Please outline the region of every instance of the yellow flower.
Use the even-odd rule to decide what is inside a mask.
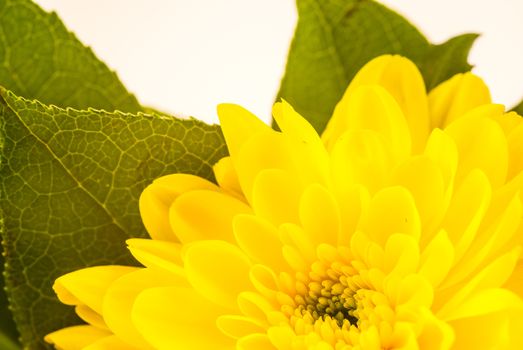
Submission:
[[[220,105],[218,111],[230,155],[214,166],[218,185],[191,175],[176,174],[159,178],[144,190],[139,203],[143,221],[152,239],[129,239],[129,250],[144,267],[101,266],[77,271],[58,278],[54,287],[61,301],[73,305],[88,325],[65,328],[45,337],[59,349],[238,349],[248,350],[335,349],[523,349],[523,267],[521,256],[523,207],[520,192],[523,187],[523,123],[515,113],[504,114],[504,107],[491,103],[487,86],[471,73],[458,75],[437,87],[427,96],[422,78],[412,61],[396,56],[382,56],[370,62],[359,72],[340,101],[322,138],[285,102],[275,104],[273,114],[282,132],[276,132],[237,105]]]

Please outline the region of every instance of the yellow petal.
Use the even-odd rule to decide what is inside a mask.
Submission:
[[[182,244],[156,240],[132,238],[126,241],[129,249],[135,258],[142,264],[147,267],[161,269],[181,277],[185,276],[182,265],[183,263],[181,256],[181,252],[182,248]]]
[[[143,223],[152,239],[160,240],[177,241],[177,237],[173,232],[169,223],[169,208],[176,198],[182,193],[198,189],[215,190],[219,190],[217,186],[202,178],[193,175],[181,174],[174,174],[158,178],[152,184],[145,188],[140,197],[139,203],[139,207]]]
[[[252,289],[249,279],[249,272],[251,267],[251,263],[245,255],[238,247],[223,241],[203,241],[196,242],[188,248],[184,258],[187,277],[192,286],[200,293],[208,299],[216,303],[233,309],[237,308],[236,299],[239,293]]]
[[[471,73],[458,74],[434,88],[429,94],[429,109],[432,122],[431,129],[438,128],[443,128],[469,111],[479,106],[491,103],[490,92],[482,79]]]
[[[234,165],[244,194],[249,203],[252,203],[252,197],[253,185],[259,173],[264,170],[269,169],[279,169],[284,170],[293,175],[299,175],[294,166],[294,162],[288,141],[283,134],[268,129],[267,131],[258,133],[254,135],[245,142],[240,150]],[[295,180],[302,181],[299,176]]]
[[[124,275],[137,270],[139,268],[124,266],[97,266],[74,271],[58,278],[54,283],[53,288],[61,302],[65,304],[72,305],[84,304],[99,314],[102,314],[102,307],[104,294],[109,287],[115,280]]]
[[[456,319],[480,316],[510,309],[520,312],[523,312],[523,299],[512,292],[501,288],[493,288],[481,291],[471,296],[458,305],[446,315],[446,320],[451,321]]]
[[[229,195],[213,191],[199,190],[195,190],[184,194],[178,197],[172,205],[169,212],[169,217],[172,228],[176,235],[182,243],[187,243],[200,240],[211,239],[222,239],[230,242],[234,242],[234,238],[232,226],[232,219],[238,214],[246,214],[251,212],[251,209],[243,202]]]
[[[267,265],[275,269],[281,269],[286,265],[281,252],[282,248],[282,244],[278,236],[278,230],[272,225],[259,217],[251,215],[237,215],[233,221],[233,227],[236,240],[243,251],[249,255],[253,260]]]
[[[340,209],[341,221],[341,227],[340,236],[338,239],[339,245],[344,246],[349,246],[349,244],[351,237],[355,231],[361,215],[368,206],[370,200],[370,196],[366,188],[362,186],[354,186],[347,190],[336,191],[335,195]]]
[[[424,154],[432,160],[438,167],[443,178],[446,190],[452,190],[452,184],[453,184],[458,164],[458,149],[453,139],[446,133],[439,129],[434,129],[429,137]]]
[[[289,105],[285,100],[274,105],[273,110],[273,117],[284,134],[296,168],[305,183],[319,183],[327,186],[329,179],[329,159],[328,154],[319,136],[313,127]]]
[[[521,259],[520,258],[513,272],[503,287],[510,290],[514,292],[519,296],[523,296],[523,260]]]
[[[410,235],[419,240],[421,229],[419,216],[412,195],[404,188],[399,186],[386,188],[377,193],[371,200],[368,210],[365,214],[360,223],[358,229],[366,233],[377,243],[384,246],[389,236],[394,233],[402,233]]]
[[[490,202],[491,196],[491,189],[487,178],[482,172],[476,169],[471,172],[464,180],[454,195],[447,211],[447,214],[442,223],[441,227],[446,230],[455,247],[455,258],[457,262],[462,258],[468,248],[473,241]]]
[[[343,103],[354,90],[359,86],[376,84],[381,86],[387,90],[394,98],[402,110],[407,121],[412,138],[414,152],[417,153],[422,150],[429,132],[429,126],[428,103],[424,81],[416,65],[407,58],[395,55],[383,55],[372,60],[362,67],[353,79],[345,94],[334,113],[342,113]]]
[[[277,277],[273,270],[264,265],[258,264],[253,266],[252,265],[249,275],[249,277],[253,285],[259,293],[263,295],[270,300],[274,298],[276,294],[279,290],[279,282]]]
[[[420,254],[418,245],[416,239],[410,235],[394,233],[388,237],[384,251],[384,272],[398,275],[400,278],[411,274],[417,271],[419,262]]]
[[[81,350],[88,345],[97,341],[98,340],[111,335],[109,331],[86,325],[79,326],[74,326],[61,329],[45,336],[44,340],[50,344],[53,344],[57,349],[66,350]]]
[[[284,224],[279,227],[279,234],[280,240],[288,246],[292,246],[298,251],[300,256],[302,257],[310,263],[316,260],[316,245],[312,241],[309,235],[304,230],[302,227],[294,224]]]
[[[123,341],[116,336],[110,336],[101,339],[82,349],[83,350],[138,350],[143,348],[133,346]],[[148,349],[149,347],[142,349]]]
[[[252,207],[256,215],[268,221],[273,225],[277,226],[283,223],[299,223],[299,202],[302,192],[302,187],[291,174],[283,170],[277,169],[268,169],[260,172],[255,181],[253,188]]]
[[[449,322],[454,331],[455,337],[455,341],[453,345],[453,349],[504,349],[506,350],[519,349],[510,335],[510,318],[506,312],[497,312],[497,313],[482,315],[475,317],[459,319]],[[521,329],[518,331],[521,333]]]
[[[418,274],[411,274],[401,279],[398,284],[397,289],[397,294],[394,300],[396,306],[411,306],[415,308],[430,308],[434,297],[434,290],[427,280]]]
[[[294,332],[290,328],[289,326],[281,326],[277,327],[272,327],[268,329],[267,333],[269,338],[271,342],[277,349],[282,350],[292,350],[293,348],[292,346],[293,340],[296,336]]]
[[[247,336],[251,334],[260,333],[264,331],[264,327],[255,320],[251,318],[243,316],[233,315],[223,315],[218,317],[217,322],[217,327],[225,334],[231,337],[236,339]]]
[[[235,159],[239,151],[247,140],[258,132],[270,130],[271,129],[253,114],[242,107],[234,104],[220,104],[217,108],[218,115],[220,120],[221,128],[223,132],[228,148],[230,154],[233,159],[233,163],[237,163]]]
[[[508,180],[513,178],[523,171],[523,144],[521,141],[523,138],[523,123],[519,123],[518,127],[514,127],[508,135],[508,149],[509,157]],[[522,117],[517,114],[517,118],[521,121]],[[502,116],[507,118],[507,115]]]
[[[89,324],[101,329],[108,329],[103,317],[98,313],[93,310],[87,306],[83,304],[82,304],[75,306],[75,311],[78,316],[83,320]]]
[[[313,184],[306,188],[301,197],[299,208],[299,215],[302,226],[305,231],[314,245],[325,243],[333,245],[338,245],[338,238],[341,228],[341,221],[339,208],[334,198],[330,192],[322,186],[318,184]]]
[[[513,272],[521,252],[521,248],[517,247],[505,254],[500,256],[486,267],[472,276],[470,280],[455,286],[447,287],[447,289],[440,291],[436,296],[433,310],[437,310],[437,316],[444,320],[449,316],[456,307],[464,302],[469,296],[486,289],[502,287]]]
[[[265,298],[258,293],[254,292],[241,292],[237,300],[239,308],[243,314],[252,318],[265,325],[269,314],[279,309],[280,305],[273,304]]]
[[[388,179],[392,166],[392,162],[390,153],[381,136],[378,132],[371,130],[350,130],[339,137],[331,152],[331,159],[332,173],[334,184],[339,190],[345,191],[353,187],[357,184],[364,185],[371,193],[375,193],[378,189],[382,188]]]
[[[458,149],[459,155],[459,162],[457,174],[457,182],[461,181],[469,172],[476,168],[482,170],[487,176],[493,188],[497,188],[505,182],[508,170],[508,145],[503,131],[499,125],[489,117],[492,115],[502,112],[497,105],[487,105],[478,108],[471,111],[461,118],[450,124],[445,130],[454,140]]]
[[[447,233],[442,229],[430,242],[422,252],[419,273],[427,279],[435,289],[440,284],[447,275],[452,266],[454,259],[454,247],[448,237]]]
[[[243,195],[239,180],[233,165],[231,157],[224,157],[217,162],[213,167],[213,170],[217,181],[220,187],[225,190],[229,193],[236,196],[240,199],[243,199]]]
[[[336,137],[322,136],[328,150],[332,149],[338,137],[347,130],[374,130],[383,136],[386,145],[389,149],[395,160],[402,161],[411,151],[411,136],[404,116],[400,108],[394,99],[386,90],[379,86],[375,85],[365,85],[356,89],[348,97],[346,110],[343,115],[335,116],[337,118],[344,120],[346,127],[338,128]]]
[[[224,314],[226,310],[202,297],[191,288],[173,287],[162,287],[144,290],[136,299],[132,314],[132,319],[137,328],[148,342],[156,349],[185,349],[206,350],[210,349],[229,350],[234,346],[232,340],[219,331],[215,324],[217,316]]]
[[[517,229],[520,227],[523,210],[518,196],[515,196],[508,206],[499,208],[502,210],[498,215],[494,224],[487,229],[480,230],[473,241],[470,247],[459,263],[454,269],[446,282],[448,284],[454,284],[467,278],[473,274],[478,268],[482,268],[489,264],[492,260],[507,249],[506,247],[520,231]]]
[[[125,275],[116,280],[108,289],[103,300],[103,314],[106,322],[112,332],[127,343],[135,346],[141,349],[152,349],[151,345],[146,341],[136,328],[132,321],[132,309],[137,296],[143,291],[149,288],[169,286],[180,286],[180,280],[177,276],[160,270],[149,269],[145,268]]]
[[[265,334],[252,334],[238,340],[236,345],[238,350],[278,350],[272,344],[269,339],[269,337]]]
[[[426,228],[431,227],[433,223],[441,220],[446,208],[445,197],[445,185],[443,177],[439,168],[429,157],[425,156],[411,158],[407,161],[399,166],[393,173],[391,182],[395,185],[399,185],[405,187],[413,195],[416,206],[419,213],[422,227]]]

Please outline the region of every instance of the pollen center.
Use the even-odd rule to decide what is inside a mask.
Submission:
[[[355,292],[348,285],[346,276],[340,276],[339,280],[334,280],[328,279],[321,282],[310,282],[308,286],[309,292],[303,298],[304,303],[298,307],[302,315],[309,313],[314,320],[323,319],[324,321],[327,315],[338,323],[341,328],[345,320],[351,324],[357,326],[358,319],[355,313],[356,309],[356,303],[354,298]]]

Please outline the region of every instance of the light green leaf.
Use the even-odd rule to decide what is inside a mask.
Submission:
[[[65,27],[55,13],[48,13],[29,0],[0,0],[0,84],[20,96],[59,106],[85,109],[89,107],[111,111],[118,110],[129,112],[141,111],[141,107],[134,96],[127,92],[117,76],[71,33]]]
[[[53,280],[63,273],[86,266],[100,264],[134,264],[123,242],[129,237],[140,237],[145,235],[138,211],[138,199],[143,188],[155,178],[169,173],[186,172],[213,179],[211,166],[227,152],[219,126],[210,126],[193,119],[183,120],[165,116],[138,114],[109,113],[95,110],[80,111],[47,106],[21,98],[1,89],[0,113],[4,138],[4,157],[1,172],[1,203],[5,219],[4,247],[7,252],[6,282],[11,303],[24,346],[30,349],[44,349],[42,337],[49,332],[78,321],[71,308],[59,304],[51,289]]]
[[[335,105],[358,70],[371,59],[382,54],[401,54],[411,59],[420,66],[425,74],[425,79],[431,87],[444,80],[457,71],[464,71],[470,68],[466,63],[466,55],[471,43],[471,36],[458,37],[442,45],[434,46],[411,24],[401,16],[372,0],[297,0],[299,19],[294,38],[291,45],[285,74],[282,81],[278,97],[286,100],[313,125],[316,130],[321,133],[329,120]]]

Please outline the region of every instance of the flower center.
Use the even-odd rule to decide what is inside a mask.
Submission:
[[[303,297],[303,302],[298,308],[303,315],[307,313],[311,315],[314,320],[322,319],[325,320],[327,315],[336,321],[339,327],[343,326],[345,320],[351,324],[357,326],[358,319],[355,314],[357,307],[354,297],[355,293],[347,284],[347,278],[341,275],[339,281],[328,279],[321,282],[316,281],[309,283],[309,293]]]
[[[294,316],[314,325],[317,321],[330,323],[340,328],[348,328],[352,326],[359,328],[366,319],[368,311],[374,306],[370,299],[374,292],[360,272],[363,267],[345,254],[333,253],[332,249],[324,249],[323,252],[330,252],[324,256],[318,256],[319,260],[313,263],[308,274],[296,273],[296,286],[297,293],[294,298],[296,305]]]

